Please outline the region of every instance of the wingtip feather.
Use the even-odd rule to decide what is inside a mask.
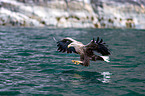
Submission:
[[[53,40],[57,42],[58,42],[55,38],[54,36],[53,39]]]

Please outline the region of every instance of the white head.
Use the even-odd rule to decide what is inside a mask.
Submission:
[[[70,43],[68,46],[68,48],[73,47],[76,45],[74,43]]]

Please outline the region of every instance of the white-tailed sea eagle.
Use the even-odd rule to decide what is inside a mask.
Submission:
[[[68,37],[63,39],[59,41],[57,41],[57,43],[58,49],[56,49],[60,52],[63,52],[72,53],[72,52],[80,55],[80,61],[76,60],[73,60],[71,61],[75,63],[73,64],[78,64],[76,65],[80,64],[84,66],[89,66],[90,64],[90,60],[94,61],[98,60],[107,61],[105,62],[110,62],[109,60],[109,56],[107,55],[111,55],[110,54],[109,50],[105,44],[102,39],[100,41],[99,36],[95,42],[94,37],[92,41],[91,39],[91,42],[86,45],[82,44],[82,43],[75,40],[71,38]],[[102,56],[95,55],[94,52],[95,51],[102,54]],[[54,39],[56,42],[55,38]]]

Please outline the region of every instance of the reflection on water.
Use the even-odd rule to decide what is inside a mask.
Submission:
[[[64,71],[62,72],[63,76],[59,77],[64,81],[71,80],[72,83],[75,84],[90,83],[109,83],[111,78],[110,79],[111,73],[109,72],[100,72],[102,73],[98,72],[94,72],[84,71],[68,70],[70,71]]]
[[[104,76],[103,77],[102,82],[105,83],[109,83],[111,78],[110,75],[111,77],[111,73],[109,72],[103,72],[100,74]]]

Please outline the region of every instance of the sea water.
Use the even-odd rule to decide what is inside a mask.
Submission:
[[[141,96],[145,95],[145,30],[127,29],[71,29],[64,29],[36,28],[0,27],[0,95],[8,95],[27,96],[36,95],[43,96],[41,95],[56,96],[117,96]],[[79,60],[79,55],[75,54],[60,53],[57,50],[56,42],[53,39],[55,36],[56,40],[60,40],[66,37],[70,37],[79,41],[85,44],[89,43],[93,38],[101,37],[107,45],[111,52],[110,58],[110,62],[97,61],[95,62],[91,61],[90,67],[85,67],[80,65],[76,65],[70,60]]]

